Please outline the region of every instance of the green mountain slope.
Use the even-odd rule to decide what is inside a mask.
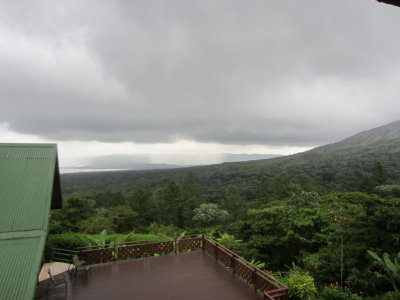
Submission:
[[[359,133],[342,141],[313,149],[309,151],[289,156],[263,160],[229,163],[207,166],[165,170],[104,172],[69,174],[62,175],[62,185],[64,194],[69,194],[74,192],[83,193],[95,193],[109,190],[114,192],[131,193],[139,186],[146,184],[153,189],[163,186],[170,180],[181,181],[187,171],[191,171],[196,176],[199,191],[207,201],[217,201],[222,198],[225,187],[231,184],[237,185],[243,195],[248,199],[254,199],[258,183],[263,176],[274,177],[283,172],[294,175],[305,174],[311,177],[319,184],[321,192],[338,191],[352,191],[358,189],[363,176],[373,169],[375,161],[381,161],[388,172],[388,183],[400,183],[400,120],[387,125]]]

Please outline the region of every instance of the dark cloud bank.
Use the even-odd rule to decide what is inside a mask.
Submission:
[[[337,140],[359,131],[396,120],[400,109],[398,82],[400,71],[400,41],[397,36],[400,25],[400,9],[366,0],[240,1],[50,1],[1,1],[0,20],[0,123],[8,123],[13,130],[61,140],[82,140],[152,142],[164,142],[179,139],[239,144],[292,145],[316,145]]]

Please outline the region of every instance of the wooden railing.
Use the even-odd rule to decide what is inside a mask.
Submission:
[[[245,282],[264,295],[264,299],[273,300],[288,300],[288,288],[268,274],[251,264],[241,257],[206,235],[201,234],[172,238],[168,240],[151,240],[145,241],[129,242],[118,244],[111,244],[103,246],[95,246],[78,248],[80,252],[80,256],[87,262],[92,264],[96,263],[100,263],[158,255],[187,252],[201,249],[208,254],[231,270],[234,275],[239,277]]]
[[[49,260],[52,262],[57,262],[72,263],[72,259],[73,255],[77,255],[79,251],[75,250],[70,250],[58,248],[50,248],[48,249],[49,253]]]
[[[81,257],[87,262],[91,264],[99,263],[103,263],[121,260],[131,259],[151,256],[185,252],[202,249],[202,240],[201,235],[187,235],[187,236],[164,239],[158,239],[141,241],[107,244],[107,245],[83,247],[78,248]]]
[[[264,299],[275,300],[288,300],[288,287],[287,287],[263,271],[248,262],[243,258],[206,235],[202,235],[203,243],[203,250],[208,253],[217,260],[221,262],[229,268],[230,268],[234,275],[238,276],[257,291],[257,290],[264,294]]]

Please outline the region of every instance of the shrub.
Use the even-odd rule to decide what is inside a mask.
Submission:
[[[217,204],[211,203],[207,203],[205,204],[201,204],[197,209],[196,207],[193,211],[194,216],[193,217],[193,221],[194,221],[203,226],[210,227],[224,222],[229,216],[229,215],[228,211],[220,208]]]
[[[364,299],[366,300],[396,300],[400,299],[400,292],[387,292],[386,294],[372,297],[368,297]]]
[[[77,225],[79,229],[80,232],[91,234],[94,234],[103,230],[105,230],[108,232],[112,233],[115,231],[116,225],[108,218],[101,216],[93,216],[85,220],[80,221]]]
[[[183,230],[175,226],[171,225],[160,225],[154,222],[155,223],[150,224],[147,229],[150,235],[151,234],[156,235],[160,236],[160,235],[164,236],[173,237],[179,236],[183,231]]]
[[[66,233],[62,234],[49,234],[47,239],[45,251],[45,258],[49,260],[51,253],[51,248],[57,248],[69,250],[74,250],[79,247],[84,247],[93,244],[93,240],[99,238],[100,234],[93,235],[89,234],[75,233]],[[132,242],[135,241],[142,241],[155,239],[159,239],[164,237],[163,235],[151,234],[130,234],[129,236],[121,234],[113,234],[105,236],[105,242],[110,243],[121,240],[124,240],[124,237],[127,237],[126,241]]]
[[[394,261],[391,260],[388,253],[385,252],[382,259],[375,252],[368,250],[367,250],[368,253],[387,274],[387,278],[388,280],[391,284],[395,292],[396,291],[397,293],[397,287],[396,283],[400,283],[400,252],[396,255]]]
[[[63,249],[72,250],[76,249],[78,247],[82,247],[87,246],[88,241],[86,237],[88,235],[84,234],[70,233],[65,233],[63,234],[53,234],[55,235],[49,234],[48,236],[46,246],[50,248],[59,248]]]
[[[359,296],[355,294],[349,293],[351,292],[343,291],[343,292],[338,289],[329,287],[325,287],[320,295],[321,298],[319,299],[324,300],[359,300],[363,299]]]
[[[287,277],[280,277],[281,281],[289,287],[289,299],[300,300],[304,300],[313,299],[317,292],[313,277],[306,272],[302,271],[294,266]]]
[[[245,249],[246,247],[242,240],[237,239],[232,235],[225,233],[223,233],[220,238],[215,239],[224,246],[230,250],[240,255],[242,255],[245,253]]]
[[[381,186],[377,186],[374,188],[374,192],[381,197],[391,198],[400,197],[400,185],[379,185]]]
[[[57,248],[69,250],[74,250],[78,247],[82,247],[87,245],[87,241],[83,234],[67,233],[63,233],[65,234],[49,234],[46,242],[45,251],[45,259],[48,260],[51,258],[51,248]]]

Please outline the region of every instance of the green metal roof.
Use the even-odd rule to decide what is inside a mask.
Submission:
[[[56,144],[0,144],[0,271],[0,299],[33,299],[38,275],[41,265],[51,208],[61,207],[61,194],[58,165],[57,148]]]

